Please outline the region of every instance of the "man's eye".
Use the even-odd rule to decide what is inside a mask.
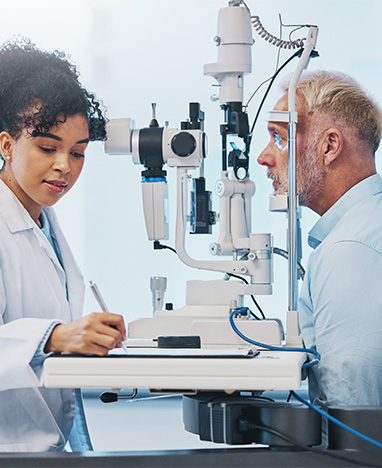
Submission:
[[[275,140],[275,144],[278,148],[278,149],[282,151],[286,149],[286,145],[283,145],[282,142],[282,138],[277,134],[274,135]]]

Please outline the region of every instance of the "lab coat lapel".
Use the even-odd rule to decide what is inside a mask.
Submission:
[[[76,319],[82,316],[84,303],[84,279],[79,269],[68,244],[61,230],[55,213],[53,209],[47,206],[44,210],[47,216],[53,232],[52,235],[54,235],[57,241],[60,251],[62,260],[66,275],[66,285],[68,293],[68,297],[72,316],[72,319]],[[59,263],[55,257],[56,264]],[[60,269],[62,270],[61,265],[59,265]]]
[[[53,208],[45,207],[44,210],[47,216],[59,246],[65,271],[63,269],[51,245],[45,236],[31,218],[29,214],[10,189],[0,179],[0,192],[3,200],[2,207],[2,215],[11,233],[13,234],[21,231],[30,230],[37,239],[40,246],[46,253],[52,262],[56,271],[61,285],[64,291],[68,290],[68,295],[71,317],[66,319],[75,319],[82,316],[84,300],[84,281],[64,236],[61,230]]]
[[[37,226],[33,228],[33,232],[37,238],[40,245],[44,250],[52,262],[54,266],[58,276],[61,284],[64,290],[66,289],[66,275],[58,259],[56,254],[53,249],[48,240]]]
[[[45,251],[53,263],[59,277],[61,283],[64,288],[66,287],[66,281],[65,274],[49,242],[33,220],[27,211],[10,189],[1,181],[0,189],[5,201],[2,207],[2,214],[10,232],[14,234],[18,232],[29,230],[33,232],[34,235],[37,239],[39,244]]]

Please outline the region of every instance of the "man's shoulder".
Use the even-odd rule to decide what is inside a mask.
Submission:
[[[327,248],[335,244],[343,242],[357,243],[373,249],[382,254],[382,194],[379,193],[362,201],[346,212],[327,237],[323,243],[322,247]]]

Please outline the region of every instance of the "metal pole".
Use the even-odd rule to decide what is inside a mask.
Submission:
[[[318,28],[315,26],[311,26],[308,33],[304,51],[300,59],[290,83],[289,87],[288,100],[289,122],[288,129],[288,250],[289,254],[288,259],[288,311],[297,311],[298,305],[297,249],[297,199],[296,176],[296,128],[297,124],[296,101],[296,88],[303,70],[307,67],[311,52],[314,48],[317,40]]]
[[[288,128],[289,137],[288,140],[288,220],[288,250],[289,254],[288,259],[288,310],[297,310],[298,304],[298,289],[297,266],[297,199],[296,176],[296,123],[293,118],[291,113]]]

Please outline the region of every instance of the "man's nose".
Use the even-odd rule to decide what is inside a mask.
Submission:
[[[257,159],[258,164],[268,167],[272,167],[275,165],[275,161],[274,157],[271,152],[268,144],[266,148],[261,152]]]

